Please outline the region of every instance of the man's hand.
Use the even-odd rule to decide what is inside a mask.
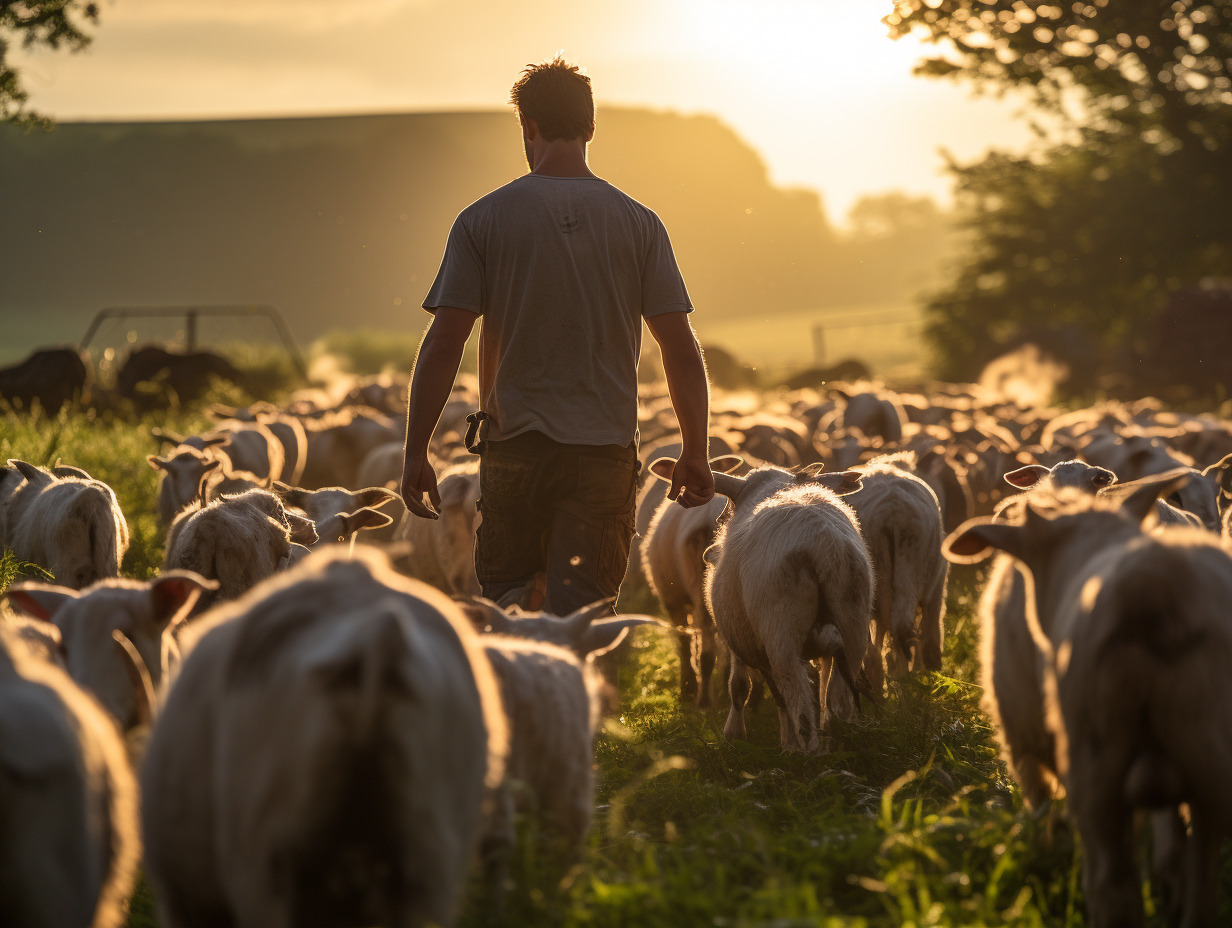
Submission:
[[[716,494],[713,475],[706,457],[703,455],[699,457],[679,458],[674,467],[668,497],[686,508],[690,508],[702,505],[710,501]]]
[[[438,519],[441,502],[435,472],[425,456],[416,460],[408,459],[405,464],[400,489],[404,504],[409,512],[421,518]],[[431,505],[424,503],[424,494],[426,494]]]

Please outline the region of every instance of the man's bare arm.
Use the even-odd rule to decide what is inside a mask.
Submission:
[[[416,516],[437,519],[440,503],[435,473],[428,459],[429,443],[452,389],[466,343],[478,317],[476,313],[452,307],[442,307],[437,309],[416,357],[410,388],[403,474],[401,482],[401,493],[407,509]],[[426,493],[431,505],[424,502]]]
[[[708,463],[709,386],[701,350],[686,313],[682,311],[658,314],[646,318],[647,325],[660,348],[671,400],[680,427],[682,439],[682,452],[675,468],[669,496],[687,507],[702,505],[714,496],[714,479]]]

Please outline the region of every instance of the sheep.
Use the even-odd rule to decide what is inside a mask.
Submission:
[[[629,561],[624,580],[641,577],[642,571],[644,539],[648,536],[650,522],[667,495],[669,486],[658,480],[643,480],[638,491],[635,514],[635,536],[643,541],[631,546]],[[661,458],[674,458],[679,456],[683,448],[679,435],[674,435],[650,446],[639,449],[639,462],[642,469],[648,469],[653,462]],[[734,451],[733,444],[725,434],[720,434],[712,431],[708,437],[709,452],[718,456],[732,455]]]
[[[401,499],[395,492],[381,487],[370,487],[355,491],[334,487],[310,491],[276,482],[274,491],[284,503],[303,511],[313,523],[320,542],[339,543],[348,541],[361,530],[382,528],[393,523],[393,518],[376,510],[389,502]]]
[[[406,512],[394,534],[394,542],[410,543],[410,555],[397,560],[397,567],[407,574],[430,584],[447,593],[479,594],[480,588],[474,561],[475,540],[480,517],[476,502],[479,497],[479,462],[474,458],[448,468],[442,473],[438,486],[440,497],[440,518],[433,520],[423,519]]]
[[[359,469],[365,458],[376,447],[403,438],[402,431],[392,420],[376,411],[355,407],[329,413],[318,419],[303,421],[307,432],[307,456],[300,483],[304,488],[313,489],[329,486],[355,487]]]
[[[66,476],[50,473],[24,461],[10,460],[6,467],[0,467],[0,548],[10,548],[16,557],[43,567],[62,585],[78,590],[100,579],[118,577],[121,562],[129,544],[129,530],[123,514],[110,487],[78,470],[60,469]]]
[[[911,472],[916,462],[913,454],[908,452],[882,457],[852,469],[861,476],[861,490],[848,500],[858,519],[876,579],[872,607],[875,635],[865,666],[874,693],[881,693],[883,682],[882,658],[888,633],[893,647],[886,655],[892,668],[940,670],[948,564],[940,553],[943,536],[940,505],[929,485]]]
[[[1208,531],[1169,526],[1146,536],[1141,521],[1154,511],[1155,497],[1173,492],[1189,475],[1183,470],[1163,475],[1119,503],[1065,498],[1052,513],[1029,506],[1021,526],[975,520],[947,539],[948,557],[970,563],[998,548],[1020,560],[1031,573],[1034,588],[1033,629],[1045,644],[1047,724],[1057,743],[1058,767],[1084,849],[1084,883],[1092,925],[1142,925],[1142,895],[1134,857],[1133,814],[1138,809],[1155,809],[1156,840],[1177,842],[1183,926],[1215,924],[1217,917],[1217,865],[1219,845],[1232,829],[1232,807],[1225,788],[1232,769],[1232,685],[1225,670],[1232,657],[1232,621],[1225,605],[1232,600],[1232,559]],[[1179,807],[1188,806],[1192,829],[1187,836],[1179,827]]]
[[[126,902],[134,886],[140,855],[136,786],[119,734],[104,712],[57,667],[33,655],[12,634],[0,628],[0,821],[0,896],[5,924],[117,928],[126,921]]]
[[[20,363],[0,369],[0,398],[8,407],[29,410],[37,402],[47,416],[56,416],[65,403],[79,402],[85,398],[93,379],[92,367],[82,351],[72,346],[45,348],[34,351]]]
[[[781,746],[812,753],[819,749],[817,698],[809,695],[808,663],[814,658],[823,658],[821,689],[822,724],[827,713],[849,715],[854,709],[854,691],[868,647],[873,580],[872,567],[854,512],[837,497],[860,488],[860,476],[849,471],[818,476],[816,466],[795,474],[767,465],[741,477],[715,473],[716,491],[732,500],[733,515],[720,529],[706,559],[714,565],[706,576],[706,599],[719,632],[732,653],[729,687],[732,705],[723,731],[727,738],[745,738],[743,711],[750,690],[749,667],[762,672],[779,709]],[[650,468],[662,480],[670,480],[674,460],[659,459]]]
[[[229,381],[243,388],[248,386],[249,377],[220,355],[208,351],[170,352],[158,346],[146,345],[131,351],[116,375],[116,392],[120,396],[131,400],[136,407],[143,410],[164,407],[173,401],[178,405],[186,405],[197,399],[207,388],[212,377]],[[145,391],[138,387],[142,382],[157,386],[156,392]]]
[[[170,525],[179,512],[198,498],[203,481],[214,471],[223,466],[225,454],[220,456],[215,449],[227,442],[226,436],[216,436],[207,441],[200,441],[201,447],[186,443],[178,446],[168,456],[148,455],[146,460],[151,467],[159,471],[156,508],[160,521],[165,525]]]
[[[277,408],[266,404],[257,404],[245,410],[214,404],[206,409],[207,413],[219,419],[249,422],[258,421],[267,428],[282,447],[283,462],[278,479],[292,485],[297,485],[301,479],[306,461],[307,439],[305,428],[297,417],[280,413]]]
[[[273,481],[284,475],[287,454],[280,439],[264,423],[231,420],[220,423],[213,431],[201,436],[181,437],[160,429],[150,430],[156,440],[176,445],[167,457],[151,455],[146,458],[150,466],[160,471],[158,495],[158,513],[164,524],[169,524],[176,514],[194,499],[199,497],[202,480],[215,468],[227,474],[243,473],[263,488],[269,487]]]
[[[206,591],[197,602],[194,612],[202,611],[218,600],[234,599],[277,571],[291,553],[291,543],[310,545],[317,541],[317,535],[310,519],[287,511],[276,495],[264,490],[250,490],[242,494],[188,507],[177,516],[168,533],[163,570],[187,569],[219,584],[217,590]]]
[[[483,633],[480,640],[500,685],[510,736],[506,776],[487,835],[485,853],[489,879],[498,885],[504,873],[504,858],[512,843],[513,811],[531,812],[542,828],[541,833],[569,853],[581,845],[589,829],[593,812],[593,736],[599,719],[601,676],[593,671],[593,659],[615,647],[632,626],[660,623],[649,616],[610,616],[610,601],[599,601],[562,618],[543,613],[506,612],[495,603],[477,596],[458,597],[473,624]]]
[[[849,394],[837,389],[836,393],[848,400],[841,414],[841,426],[847,428],[858,427],[865,435],[879,436],[888,441],[899,441],[902,437],[904,424],[908,419],[897,396],[889,391],[868,390]]]
[[[686,509],[665,498],[651,519],[646,537],[642,542],[642,566],[647,580],[677,630],[681,699],[694,702],[699,709],[711,705],[710,682],[717,655],[714,621],[705,602],[703,579],[705,566],[702,553],[713,544],[719,521],[727,503],[726,498],[716,497],[705,505]],[[711,469],[729,473],[744,462],[737,456],[725,456],[710,460]]]
[[[497,682],[461,608],[427,585],[396,575],[377,551],[363,548],[350,558],[337,547],[312,554],[294,568],[199,621],[186,635],[187,656],[150,735],[140,775],[147,869],[165,926],[220,924],[251,926],[342,924],[450,925],[480,832],[482,805],[502,781],[508,735]]]
[[[118,630],[134,646],[156,692],[164,689],[179,660],[179,650],[171,628],[177,620],[184,618],[202,592],[216,588],[219,584],[188,571],[171,571],[146,582],[118,579],[100,581],[79,592],[65,587],[33,582],[14,583],[6,593],[18,612],[53,625],[58,643],[57,656],[75,683],[91,693],[126,732],[142,723],[143,709],[123,653],[115,648],[112,633]]]
[[[983,694],[981,706],[992,723],[1004,761],[1019,786],[1028,809],[1039,809],[1059,793],[1055,741],[1046,726],[1044,712],[1044,656],[1030,629],[1027,616],[1027,578],[1009,555],[997,556],[977,608],[980,625],[980,682]],[[1026,491],[1000,502],[993,518],[1006,522],[1021,521],[1029,500],[1045,501],[1063,489],[1092,496],[1116,483],[1115,473],[1077,460],[1055,464],[1052,468],[1030,464],[1005,474],[1006,483]]]

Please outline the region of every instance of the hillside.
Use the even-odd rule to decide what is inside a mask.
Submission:
[[[516,123],[507,111],[160,123],[64,123],[47,135],[0,126],[0,251],[4,264],[0,311],[6,330],[0,360],[10,360],[38,342],[78,339],[93,311],[105,305],[268,303],[282,308],[301,342],[340,326],[400,330],[425,324],[417,305],[434,276],[449,224],[466,203],[526,171]],[[595,171],[658,211],[669,228],[695,304],[712,320],[735,320],[751,313],[798,313],[816,307],[904,299],[910,294],[875,292],[880,273],[857,261],[828,225],[817,193],[774,187],[757,152],[715,118],[638,110],[601,110],[590,160]]]

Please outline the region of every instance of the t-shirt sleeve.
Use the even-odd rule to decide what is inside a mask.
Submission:
[[[454,307],[482,314],[485,308],[483,262],[482,257],[466,224],[463,213],[456,219],[448,236],[444,255],[437,275],[422,306],[430,312],[441,307]]]
[[[682,276],[677,264],[667,231],[662,222],[657,216],[653,216],[642,274],[642,316],[651,316],[667,312],[689,312],[693,310]]]

